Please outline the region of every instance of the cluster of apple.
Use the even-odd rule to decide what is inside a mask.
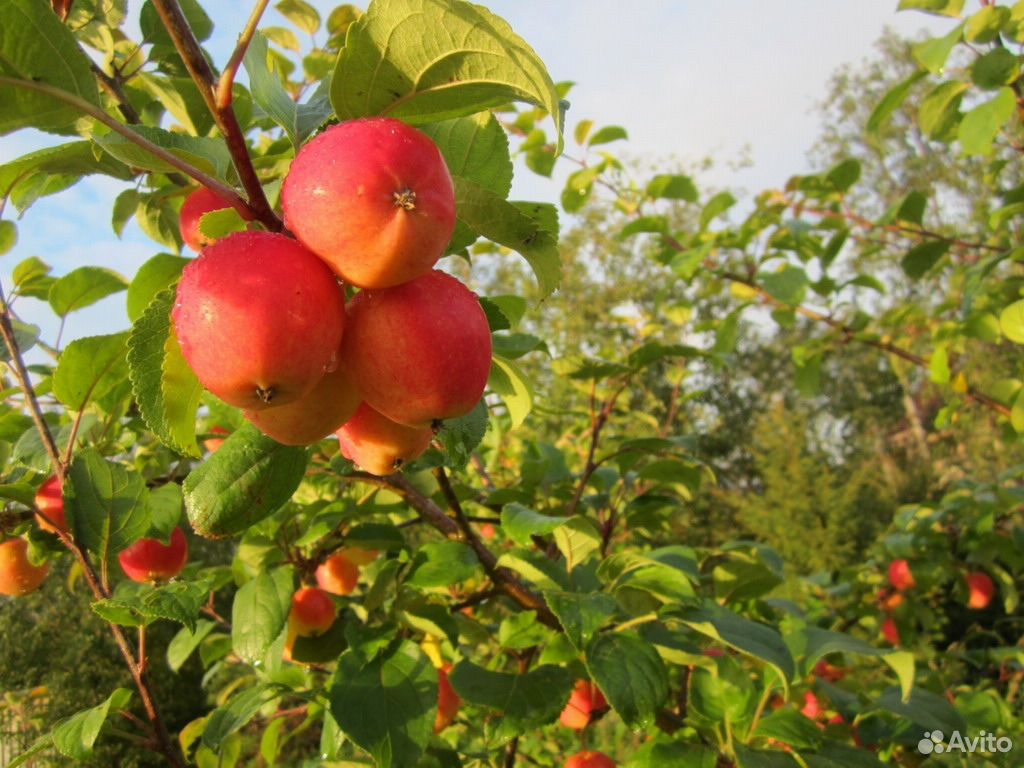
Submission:
[[[579,732],[586,728],[598,717],[609,710],[608,702],[598,687],[589,680],[578,680],[568,702],[560,715],[560,723],[564,726]],[[565,768],[615,768],[615,763],[611,758],[600,752],[584,750],[570,757],[565,764]]]
[[[122,570],[129,579],[141,583],[157,583],[172,579],[182,571],[188,560],[188,546],[184,533],[176,526],[166,545],[158,539],[144,538],[123,549],[117,557]],[[49,562],[34,566],[28,558],[28,542],[22,537],[13,537],[0,543],[0,595],[19,597],[29,594],[39,588],[49,573]],[[57,535],[69,535],[69,530],[65,513],[63,494],[59,479],[53,475],[41,485],[35,497],[35,519],[41,529]]]
[[[433,268],[448,246],[456,223],[453,183],[440,150],[427,135],[394,119],[372,118],[333,125],[300,149],[281,188],[285,223],[294,237],[263,231],[237,232],[211,244],[197,228],[202,215],[229,205],[207,189],[192,194],[182,207],[180,225],[184,240],[202,253],[182,273],[171,318],[182,353],[203,386],[228,404],[241,408],[247,420],[284,445],[306,445],[337,432],[344,455],[372,474],[387,475],[425,451],[439,422],[469,413],[483,395],[491,365],[491,333],[479,299],[458,280]],[[346,305],[346,285],[360,290]]]

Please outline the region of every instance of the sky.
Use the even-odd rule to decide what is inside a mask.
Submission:
[[[583,119],[626,127],[631,139],[618,150],[666,162],[694,163],[712,155],[716,166],[697,178],[698,184],[755,191],[784,184],[789,175],[810,170],[805,154],[821,131],[820,118],[813,107],[825,96],[830,75],[841,65],[872,57],[872,45],[887,25],[908,36],[926,28],[934,34],[947,30],[949,23],[912,12],[895,13],[896,0],[635,0],[627,5],[618,0],[477,0],[502,17],[537,51],[556,81],[574,80],[568,119],[570,126]],[[40,256],[60,276],[83,264],[103,265],[131,278],[139,265],[161,249],[131,223],[119,240],[109,225],[113,199],[127,185],[100,177],[89,177],[68,191],[37,202],[19,223],[19,243],[0,263],[0,277],[9,288],[11,268],[25,257]],[[217,29],[206,45],[218,65],[226,61],[251,4],[239,0],[207,0],[203,2]],[[63,339],[122,330],[128,326],[123,293],[71,316]],[[24,131],[0,138],[0,163],[66,139]],[[512,198],[557,201],[560,187],[517,167]],[[23,318],[42,325],[45,338],[54,339],[57,323],[31,298],[15,307]],[[745,156],[751,165],[736,172],[728,164]],[[264,25],[282,24],[282,18],[271,10],[264,19]],[[325,17],[334,2],[313,1]]]

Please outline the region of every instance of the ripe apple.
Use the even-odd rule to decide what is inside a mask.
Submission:
[[[970,609],[980,610],[985,609],[989,605],[995,594],[995,586],[991,578],[984,572],[977,571],[968,573],[965,578],[969,591],[969,599],[967,604]]]
[[[339,552],[334,554],[318,567],[316,571],[316,578],[318,586],[324,591],[341,596],[347,596],[353,592],[358,582],[359,576],[359,567],[343,553]]]
[[[896,559],[889,565],[888,574],[888,578],[891,585],[898,591],[902,591],[914,588],[916,585],[916,581],[911,571],[908,561],[904,559]]]
[[[201,217],[207,213],[232,207],[230,203],[219,195],[206,187],[202,187],[188,194],[183,204],[179,216],[179,227],[182,238],[189,247],[198,252],[214,242],[201,233],[199,225]],[[245,220],[253,220],[251,215],[246,209],[236,209]]]
[[[327,631],[333,624],[336,617],[336,606],[326,591],[316,587],[304,587],[294,593],[289,618],[289,630],[294,631],[296,635],[305,637],[318,635]]]
[[[287,445],[309,445],[333,433],[353,416],[362,400],[345,370],[338,368],[333,371],[326,373],[308,394],[289,404],[245,412],[245,418],[277,442]]]
[[[203,446],[210,454],[214,453],[222,446],[225,441],[226,437],[211,437],[203,440]],[[219,425],[214,425],[209,430],[210,434],[227,436],[230,431]]]
[[[447,247],[455,227],[455,201],[452,180],[440,150],[426,134],[391,118],[371,118],[333,125],[300,149],[281,188],[286,225],[307,248],[319,256],[346,282],[362,288],[383,288],[405,283],[430,271]]]
[[[563,768],[615,768],[616,764],[611,758],[600,752],[584,750],[568,758]]]
[[[226,402],[237,407],[253,410],[294,402],[311,391],[327,371],[335,369],[345,320],[343,293],[334,275],[322,262],[295,241],[282,235],[266,232],[234,233],[209,247],[183,271],[172,316],[181,351],[203,386]]]
[[[130,580],[142,583],[167,581],[178,575],[184,567],[188,558],[188,547],[186,538],[180,528],[175,528],[170,538],[169,544],[164,544],[158,539],[141,539],[120,552],[118,557],[121,568]]]
[[[448,675],[452,668],[452,664],[447,664],[438,669],[438,709],[435,721],[434,732],[439,733],[453,722],[461,706],[461,700],[449,682]]]
[[[65,515],[61,483],[56,476],[52,476],[43,483],[35,497],[35,505],[38,511],[35,517],[37,522],[42,529],[52,533],[68,531]]]
[[[28,542],[23,538],[17,537],[8,539],[0,543],[0,595],[15,597],[25,596],[39,588],[49,571],[49,562],[36,567],[28,559]]]
[[[823,709],[816,695],[811,691],[804,692],[804,705],[800,712],[809,719],[816,720],[822,714]]]
[[[480,536],[485,540],[489,541],[494,539],[497,533],[495,526],[491,523],[485,523],[480,526]]]
[[[395,287],[361,292],[349,303],[348,324],[342,345],[342,360],[366,402],[393,421],[413,427],[427,427],[437,421],[468,414],[482,397],[491,367],[491,338],[486,316],[476,296],[455,278],[436,270],[409,282]]]
[[[576,730],[581,730],[587,727],[595,715],[608,710],[608,704],[605,698],[597,686],[588,680],[578,680],[567,704],[560,715],[560,723],[564,726]]]
[[[891,616],[886,618],[882,626],[882,632],[886,640],[892,645],[896,646],[900,645],[900,636],[897,624]]]
[[[354,416],[337,432],[342,454],[364,470],[374,475],[383,476],[391,474],[424,453],[430,444],[433,434],[431,428],[414,428],[395,423],[376,411],[364,402],[359,407]]]

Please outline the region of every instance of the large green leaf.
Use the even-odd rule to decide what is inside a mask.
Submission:
[[[181,668],[191,655],[218,625],[214,621],[201,619],[196,622],[194,632],[185,626],[175,635],[167,646],[166,659],[169,667],[176,672]]]
[[[373,0],[364,14],[350,26],[334,74],[331,100],[339,118],[346,119],[385,114],[414,124],[468,116],[518,99],[541,107],[553,116],[559,133],[558,148],[561,152],[563,119],[557,90],[540,58],[504,21],[482,7],[458,0]]]
[[[136,125],[130,128],[137,134],[204,172],[226,181],[232,168],[230,155],[223,140],[204,137],[196,137],[181,133],[174,133],[157,127]],[[177,172],[176,168],[118,133],[109,132],[105,134],[94,134],[93,139],[110,155],[130,166],[163,173]]]
[[[157,620],[164,619],[178,622],[190,631],[196,630],[198,614],[207,601],[211,589],[206,581],[176,581],[153,588],[146,588],[128,596],[117,596],[95,602],[91,606],[96,613],[111,623],[133,626],[147,625]]]
[[[38,198],[61,191],[84,175],[101,174],[124,180],[131,178],[132,174],[129,168],[119,161],[105,154],[97,159],[92,142],[87,141],[77,141],[35,151],[0,166],[0,196],[9,195],[12,203],[22,212]]]
[[[1016,111],[1016,98],[1012,89],[1005,87],[1000,89],[993,98],[975,107],[965,114],[959,128],[958,137],[964,154],[970,156],[974,155],[987,156],[991,154],[993,141],[1004,125],[1009,121]]]
[[[468,180],[504,198],[510,193],[513,174],[513,167],[509,152],[508,136],[494,116],[487,111],[476,115],[449,120],[422,126],[421,130],[433,139],[440,149],[451,174]]]
[[[532,536],[542,536],[552,533],[566,523],[569,518],[541,514],[527,508],[515,502],[502,506],[501,519],[502,529],[509,538],[517,544],[530,545]]]
[[[111,270],[99,267],[83,266],[72,271],[54,282],[49,291],[49,302],[55,313],[62,318],[74,311],[90,306],[108,296],[126,289],[129,283],[123,276]]]
[[[307,460],[306,448],[281,445],[247,422],[229,436],[215,454],[188,475],[184,483],[186,508],[191,525],[201,536],[222,537],[238,534],[273,513],[289,500],[304,476]]]
[[[77,761],[86,761],[91,757],[95,743],[98,738],[111,710],[117,711],[126,708],[132,697],[131,691],[119,687],[102,703],[90,709],[79,712],[57,725],[53,730],[51,736],[54,745],[61,754]]]
[[[195,418],[202,391],[200,383],[184,360],[171,323],[170,313],[175,297],[175,288],[169,288],[158,294],[134,324],[128,342],[127,360],[134,394],[143,420],[163,443],[186,455],[199,456],[195,438]]]
[[[501,397],[506,407],[511,423],[512,429],[522,425],[533,406],[533,392],[528,378],[518,366],[511,360],[496,354],[493,358],[491,370],[488,381],[488,386],[493,392]]]
[[[378,768],[402,768],[416,764],[432,735],[437,702],[437,672],[421,649],[411,641],[402,641],[386,652],[370,659],[350,650],[341,656],[329,689],[330,711],[342,731],[354,742],[372,755]]]
[[[428,542],[418,549],[412,563],[407,581],[409,585],[423,588],[444,587],[470,578],[479,572],[480,565],[473,550],[467,545],[457,541]]]
[[[589,672],[613,708],[628,726],[635,729],[645,728],[652,724],[656,714],[668,697],[668,673],[660,656],[654,646],[637,636],[619,633],[607,633],[600,635],[591,642],[586,651],[586,662]]]
[[[603,593],[580,593],[560,591],[549,591],[544,593],[544,597],[549,607],[558,619],[564,630],[567,638],[578,651],[582,652],[595,632],[610,620],[616,609],[617,605],[613,598]]]
[[[283,630],[289,614],[293,589],[293,575],[290,568],[280,568],[270,573],[262,573],[242,586],[235,595],[232,612],[232,645],[235,653],[246,662],[255,663],[262,660],[269,647]]]
[[[95,78],[90,68],[90,60],[78,45],[70,29],[60,22],[49,3],[42,0],[4,0],[0,5],[0,76],[45,84],[67,92],[94,106],[101,106]],[[73,124],[82,116],[75,108],[37,91],[8,85],[0,85],[0,136],[27,126],[54,133],[74,133]]]
[[[160,292],[176,283],[185,265],[189,263],[190,259],[170,254],[161,253],[154,256],[141,265],[128,287],[126,299],[128,316],[133,323],[140,318],[147,307]]]
[[[213,750],[219,749],[224,740],[250,722],[264,705],[279,695],[279,691],[275,686],[257,685],[233,696],[209,715],[202,736],[202,743]]]
[[[127,332],[117,334],[82,338],[74,341],[61,353],[53,378],[53,390],[58,399],[71,410],[78,411],[83,409],[88,402],[100,397],[113,387],[123,382],[127,374],[126,355]]]

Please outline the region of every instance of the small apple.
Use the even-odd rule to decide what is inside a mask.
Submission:
[[[485,540],[489,541],[494,539],[497,532],[495,526],[491,523],[485,523],[480,526],[480,536]]]
[[[383,288],[407,282],[429,272],[446,249],[455,228],[455,200],[452,180],[440,150],[426,134],[392,118],[370,118],[346,122],[329,128],[303,146],[290,166],[281,194],[286,224],[304,246],[324,260],[346,282],[362,288]]]
[[[250,410],[288,404],[309,393],[329,370],[334,370],[345,321],[343,294],[334,275],[321,261],[288,236],[267,232],[243,232],[230,235],[211,246],[184,268],[171,318],[183,355],[203,386],[229,404]]]
[[[916,587],[916,581],[911,571],[908,561],[904,559],[898,559],[890,563],[888,570],[888,578],[891,585],[898,591],[904,591]]]
[[[564,726],[576,730],[581,730],[587,727],[594,717],[608,709],[608,704],[604,696],[597,686],[588,680],[578,680],[567,704],[560,715],[560,723]]]
[[[178,575],[184,567],[188,558],[188,546],[186,538],[181,529],[176,527],[171,535],[169,543],[165,545],[158,539],[141,539],[120,552],[118,557],[121,568],[129,579],[141,583],[149,583],[167,581]]]
[[[230,203],[219,195],[206,187],[202,187],[190,193],[186,198],[179,213],[179,227],[182,238],[191,249],[198,252],[215,241],[206,237],[200,230],[200,219],[207,213],[233,207]],[[244,220],[253,220],[251,215],[246,209],[236,209]]]
[[[334,554],[319,566],[316,571],[316,580],[319,587],[325,591],[335,595],[346,596],[353,592],[358,582],[359,576],[359,567],[344,554],[340,552]]]
[[[904,595],[900,592],[896,591],[883,590],[879,592],[879,599],[881,607],[887,612],[891,612],[897,609],[904,603],[905,599]]]
[[[438,669],[438,709],[435,721],[434,730],[435,734],[439,733],[449,726],[454,720],[461,706],[461,700],[451,685],[447,675],[452,669],[452,664],[446,664]]]
[[[294,593],[289,618],[289,627],[299,636],[307,637],[321,634],[327,631],[334,623],[336,616],[336,605],[325,590],[314,587],[304,587]]]
[[[975,610],[982,610],[988,607],[994,596],[995,592],[995,586],[991,578],[984,572],[977,571],[968,573],[965,578],[969,592],[968,607]]]
[[[43,483],[35,497],[35,505],[38,511],[35,516],[37,522],[42,529],[55,534],[59,531],[67,533],[68,529],[65,514],[61,483],[56,476],[52,476]]]
[[[210,435],[224,435],[225,437],[210,437],[203,440],[203,447],[211,454],[215,453],[222,446],[225,441],[226,436],[230,434],[228,430],[219,425],[214,425],[209,430]]]
[[[404,465],[422,455],[429,446],[434,434],[430,428],[414,428],[395,423],[372,408],[364,402],[349,421],[337,431],[342,454],[364,470],[374,475],[385,476],[396,472]]]
[[[37,566],[30,562],[27,555],[28,543],[24,538],[17,537],[8,539],[0,543],[0,595],[19,597],[24,596],[38,589],[46,577],[50,568],[49,563]]]
[[[900,636],[898,627],[894,619],[890,616],[885,619],[882,626],[882,632],[885,638],[892,646],[900,646]]]
[[[615,768],[616,764],[611,758],[600,752],[584,750],[568,758],[563,768]]]
[[[804,693],[804,705],[800,712],[809,719],[816,720],[822,714],[823,710],[817,697],[811,690]]]
[[[813,671],[814,676],[829,682],[836,682],[845,678],[848,673],[846,669],[831,664],[824,659],[820,659],[816,664]]]
[[[245,418],[267,435],[282,444],[296,446],[312,444],[336,431],[353,416],[362,400],[346,371],[340,368],[325,374],[309,393],[289,404],[245,412]]]
[[[364,399],[369,405],[393,421],[413,427],[428,427],[440,420],[466,415],[475,407],[483,394],[490,373],[492,348],[490,331],[486,316],[475,294],[456,279],[442,272],[433,271],[412,281],[395,287],[361,292],[348,304],[348,323],[342,345],[342,359]]]

